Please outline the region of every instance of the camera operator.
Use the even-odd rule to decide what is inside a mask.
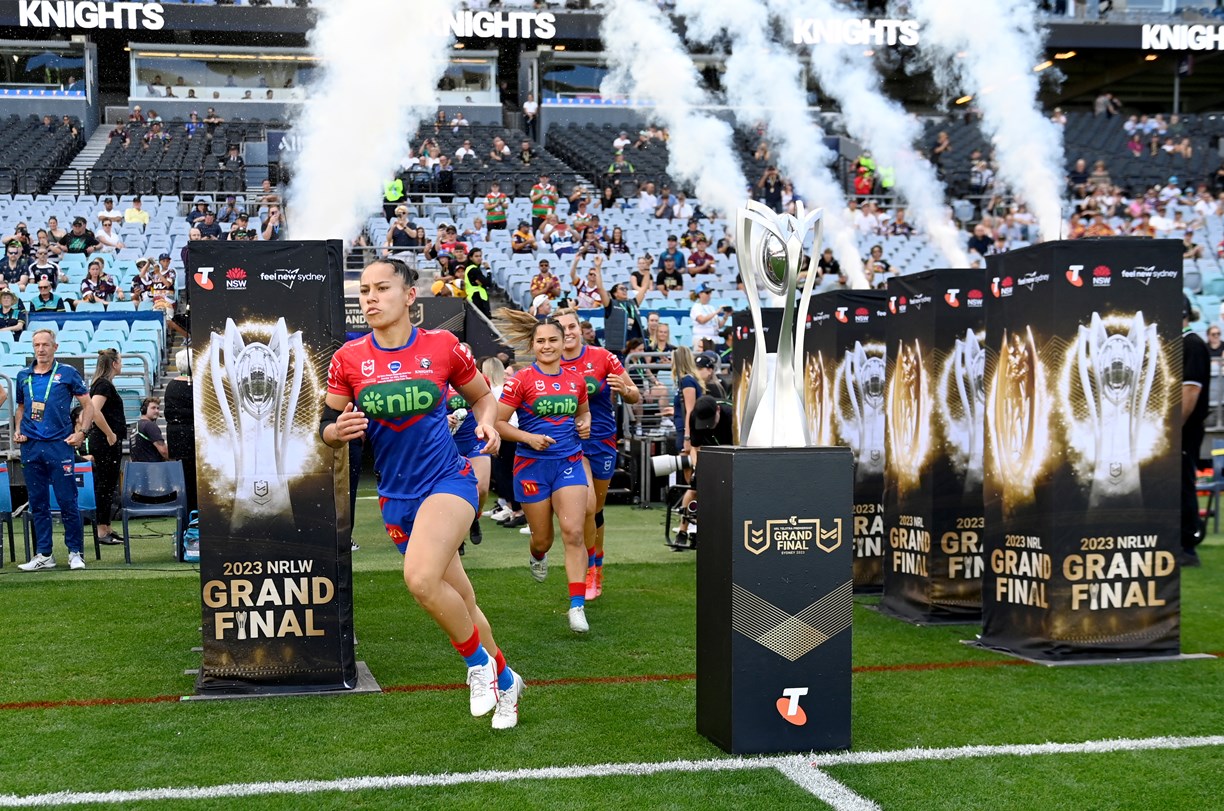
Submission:
[[[681,518],[674,547],[679,548],[693,548],[695,544],[695,525],[690,522],[696,511],[697,462],[700,447],[729,446],[733,444],[733,414],[731,405],[710,395],[703,395],[697,399],[691,415],[689,439],[689,456],[694,472],[681,501]]]

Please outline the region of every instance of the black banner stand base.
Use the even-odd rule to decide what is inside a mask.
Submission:
[[[917,627],[933,627],[963,625],[981,626],[981,613],[960,616],[945,614],[931,614],[919,616],[901,613],[882,603],[865,603],[860,600],[859,604],[868,609],[890,618],[906,622]]]
[[[1060,660],[1034,658],[1020,654],[1009,649],[987,645],[976,639],[961,640],[962,645],[1005,655],[1034,664],[1051,667],[1091,665],[1121,665],[1143,663],[1174,662],[1192,660],[1206,660],[1218,658],[1214,655],[1204,653],[1190,654],[1186,653],[1127,657],[1102,657],[1059,659]]]
[[[355,687],[347,689],[310,689],[299,686],[288,686],[280,689],[273,686],[261,686],[258,692],[248,689],[242,692],[217,690],[181,696],[181,701],[222,700],[283,697],[288,696],[327,696],[381,693],[382,689],[363,660],[358,660],[356,664],[357,676],[357,683]],[[184,670],[184,675],[199,676],[199,669]]]

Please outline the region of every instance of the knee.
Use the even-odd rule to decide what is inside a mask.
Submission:
[[[404,575],[405,584],[415,600],[422,605],[428,605],[435,597],[440,586],[440,581],[435,577],[415,572],[406,571]]]

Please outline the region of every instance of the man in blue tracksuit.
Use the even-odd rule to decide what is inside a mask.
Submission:
[[[54,568],[50,498],[50,488],[54,488],[65,529],[65,543],[69,551],[69,568],[75,570],[85,568],[82,524],[78,507],[74,468],[74,448],[82,443],[94,417],[94,406],[80,374],[73,367],[55,362],[56,341],[54,331],[40,328],[32,337],[34,364],[20,371],[15,379],[16,399],[15,419],[18,427],[13,440],[20,445],[36,544],[36,556],[18,567],[26,572]],[[82,408],[79,425],[72,425],[72,399],[78,400]]]

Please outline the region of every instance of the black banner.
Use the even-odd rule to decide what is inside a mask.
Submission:
[[[983,644],[1035,659],[1056,660],[1176,655],[1179,651],[1179,493],[1182,262],[1180,241],[1115,238],[1048,243],[988,258],[991,303],[987,330],[985,463],[986,563],[983,581]]]
[[[983,384],[987,286],[983,270],[948,269],[911,274],[890,280],[888,291],[888,363],[884,508],[886,538],[881,609],[914,622],[976,622],[980,619],[983,529],[982,472],[985,393]]]
[[[730,448],[704,448],[697,483],[703,526],[697,576],[697,730],[728,751],[736,754],[846,749],[851,743],[851,625],[853,597],[850,536],[852,463],[846,448]],[[792,482],[819,482],[819,487],[783,486]]]
[[[250,243],[202,242],[192,244],[188,262],[188,286],[192,302],[192,333],[199,502],[204,655],[197,690],[262,693],[352,688],[358,683],[353,647],[353,614],[346,450],[337,452],[320,442],[317,431],[329,360],[343,338],[341,244],[333,241]]]

